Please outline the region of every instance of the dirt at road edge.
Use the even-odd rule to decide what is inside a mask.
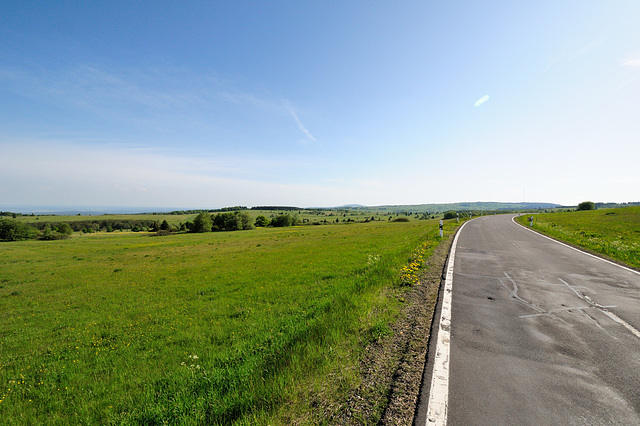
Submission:
[[[353,425],[370,424],[382,413],[378,425],[412,425],[420,391],[425,364],[430,331],[444,268],[454,234],[438,246],[431,257],[427,261],[419,283],[407,291],[399,292],[396,297],[403,298],[405,307],[398,319],[392,326],[393,333],[388,337],[366,346],[364,359],[359,367],[363,383],[337,411],[327,409],[325,421],[329,424]]]

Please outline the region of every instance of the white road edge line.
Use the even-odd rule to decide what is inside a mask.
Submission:
[[[426,425],[446,425],[447,419],[449,375],[450,334],[451,322],[452,286],[455,253],[458,237],[465,225],[470,222],[465,222],[458,230],[452,244],[450,252],[446,275],[440,321],[439,324],[435,356],[429,396]]]
[[[603,258],[577,248],[554,239],[545,235],[541,233],[528,228],[527,227],[516,222],[515,219],[516,215],[512,217],[512,222],[526,230],[555,242],[559,244],[591,257],[621,268],[633,273],[640,275],[640,272],[630,268],[621,265]]]

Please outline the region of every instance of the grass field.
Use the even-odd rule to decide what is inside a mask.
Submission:
[[[389,325],[403,305],[396,293],[416,283],[421,263],[439,243],[437,220],[392,223],[387,221],[347,225],[314,226],[152,237],[144,233],[118,233],[76,234],[69,240],[0,243],[0,417],[5,424],[283,424],[293,419],[318,423],[313,410],[317,397],[340,402],[359,384],[358,362],[364,346],[391,333]],[[376,422],[380,412],[363,422]],[[450,231],[457,224],[448,222],[444,230]]]
[[[338,218],[340,222],[349,221],[361,222],[372,218],[377,221],[389,220],[389,217],[395,218],[399,215],[405,216],[409,212],[403,213],[388,211],[380,211],[376,209],[324,209],[292,210],[244,210],[255,220],[257,216],[262,215],[270,219],[281,214],[287,214],[297,217],[301,223],[305,221],[310,223],[326,221],[330,223],[335,223]],[[51,222],[53,223],[66,222],[111,220],[116,221],[139,220],[148,220],[161,222],[165,220],[171,225],[178,225],[184,222],[193,220],[197,214],[178,214],[146,213],[144,214],[120,214],[98,215],[73,215],[69,216],[59,215],[30,215],[18,216],[17,220],[26,223]]]
[[[571,244],[583,247],[592,252],[601,254],[640,270],[640,206],[619,208],[557,213],[538,214],[534,215],[533,228],[548,235]],[[528,225],[527,215],[518,218],[519,223]]]

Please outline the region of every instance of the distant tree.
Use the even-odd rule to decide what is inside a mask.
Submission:
[[[33,239],[37,236],[38,232],[34,227],[15,220],[7,219],[2,219],[0,222],[0,241],[13,241]]]
[[[245,211],[241,211],[236,213],[240,226],[239,229],[244,230],[254,229],[253,228],[253,226],[251,222],[251,218],[249,214]]]
[[[69,224],[65,223],[60,225],[53,230],[49,224],[46,224],[42,232],[39,237],[39,239],[44,240],[56,240],[69,238],[73,232]],[[65,232],[61,232],[61,230]]]
[[[457,213],[453,211],[448,211],[444,213],[444,219],[453,219],[457,217]]]
[[[213,222],[212,231],[234,231],[238,229],[238,223],[234,214],[232,213],[217,213],[213,218]]]
[[[579,204],[578,205],[577,210],[580,211],[595,210],[595,203],[590,201],[585,201]]]
[[[41,235],[40,234],[40,239],[45,240],[54,240],[56,239],[53,234],[53,232],[49,224],[47,224],[44,229]]]
[[[170,228],[170,226],[166,219],[164,219],[160,226],[160,230],[169,230]]]
[[[212,230],[212,226],[213,222],[211,217],[208,213],[202,212],[197,215],[195,219],[194,219],[192,232],[202,233],[203,232],[208,232]]]
[[[73,230],[69,224],[65,222],[62,222],[55,230],[61,234],[69,236],[73,234]]]
[[[212,231],[225,231],[246,230],[254,228],[251,222],[251,218],[247,212],[243,211],[241,212],[238,211],[234,212],[229,212],[219,213],[212,217]]]
[[[270,226],[277,227],[281,227],[294,226],[298,224],[298,220],[295,216],[291,216],[287,214],[281,214],[271,220],[270,225]]]

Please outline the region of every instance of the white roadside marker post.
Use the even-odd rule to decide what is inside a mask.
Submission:
[[[533,216],[530,216],[529,219],[530,223],[530,227],[532,227],[533,223]]]
[[[439,228],[440,236],[442,239],[443,235],[443,220],[440,220],[439,223]]]
[[[459,222],[459,213],[457,213],[456,220],[458,224]]]

